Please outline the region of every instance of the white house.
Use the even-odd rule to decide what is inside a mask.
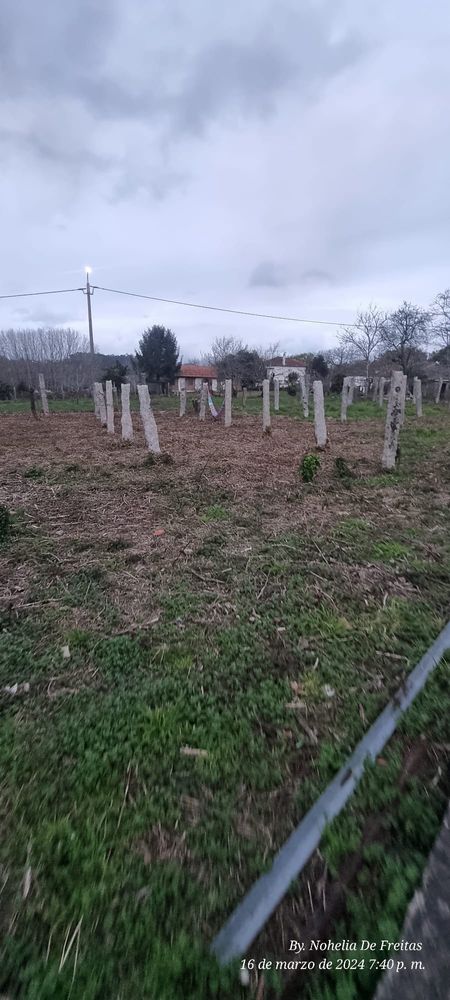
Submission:
[[[288,377],[290,373],[294,373],[299,376],[306,371],[306,363],[300,359],[287,357],[284,355],[270,359],[267,366],[267,378],[271,379],[272,376],[284,387],[288,385]]]

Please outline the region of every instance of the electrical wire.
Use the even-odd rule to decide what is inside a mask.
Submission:
[[[103,286],[91,285],[91,288],[111,293],[134,297],[169,304],[220,312],[251,317],[298,323],[336,326],[345,328],[357,325],[355,324],[294,317],[259,313],[223,307],[202,304],[153,296],[145,294],[126,291],[113,288],[107,288]]]
[[[91,294],[94,289],[109,293],[116,294],[168,304],[255,318],[268,319],[283,322],[287,322],[316,325],[325,325],[344,328],[355,327],[355,323],[343,323],[339,321],[329,321],[255,312],[172,299],[154,296],[90,284]],[[0,300],[12,299],[37,296],[69,293],[79,291],[86,293],[85,286],[75,288],[4,294],[0,294]]]
[[[63,289],[44,291],[30,292],[20,293],[4,294],[0,295],[0,299],[8,299],[35,296],[55,294],[59,294],[77,291],[84,291],[85,289],[81,287],[77,288]]]

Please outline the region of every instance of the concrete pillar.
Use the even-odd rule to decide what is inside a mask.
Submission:
[[[347,409],[349,402],[349,377],[344,377],[342,388],[341,399],[341,422],[347,422]]]
[[[384,400],[384,393],[385,381],[386,381],[384,377],[380,377],[379,382],[379,394],[378,398],[379,406],[383,408]]]
[[[147,385],[138,385],[138,391],[140,406],[140,410],[144,431],[146,441],[149,451],[160,454],[160,447],[157,426],[151,406],[151,402]]]
[[[180,405],[180,409],[179,413],[180,417],[184,416],[186,412],[186,383],[185,378],[179,378],[178,382],[179,386]]]
[[[315,435],[317,447],[323,449],[327,442],[327,431],[326,426],[324,404],[323,385],[320,380],[315,380],[313,384],[314,412]]]
[[[416,377],[415,376],[413,386],[413,395],[416,409],[416,413],[417,417],[422,417],[422,392],[421,379]]]
[[[270,402],[270,384],[268,379],[263,379],[263,432],[269,431],[271,427]]]
[[[274,381],[274,411],[277,412],[279,411],[280,393],[280,387],[279,382],[276,378]]]
[[[43,374],[39,374],[38,378],[39,380],[39,388],[41,399],[43,413],[47,416],[49,416],[49,410],[47,394],[45,386],[45,380]]]
[[[130,406],[130,383],[123,383],[121,387],[121,420],[122,440],[133,440],[133,429]]]
[[[201,421],[205,421],[206,415],[206,407],[208,392],[208,382],[203,382],[201,390],[200,399],[199,418]]]
[[[224,423],[225,427],[231,426],[232,420],[232,379],[225,379],[225,396],[224,419]]]
[[[373,381],[372,392],[372,399],[375,403],[376,402],[378,394],[379,388],[379,381],[380,381],[378,377],[374,377]]]
[[[106,383],[106,406],[107,426],[107,430],[109,434],[114,434],[114,413],[113,396],[112,381],[108,380]]]
[[[402,404],[402,394],[404,390],[404,378],[402,372],[393,372],[391,382],[391,386],[388,401],[385,429],[384,445],[382,456],[382,467],[386,470],[391,470],[395,468],[399,436]]]
[[[435,399],[435,403],[438,404],[440,400],[441,392],[443,383],[443,379],[441,377],[438,381],[438,384]]]

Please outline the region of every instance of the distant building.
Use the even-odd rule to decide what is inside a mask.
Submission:
[[[203,383],[208,382],[209,387],[213,392],[217,391],[218,383],[217,369],[213,366],[197,364],[182,364],[176,383],[176,391],[180,392],[180,378],[184,378],[186,391],[191,392],[201,389]]]
[[[293,373],[299,375],[305,372],[306,368],[306,363],[300,359],[287,357],[284,355],[270,359],[267,366],[267,378],[271,379],[272,377],[280,383],[280,386],[287,386],[289,374]]]

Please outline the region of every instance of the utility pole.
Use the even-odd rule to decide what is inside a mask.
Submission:
[[[85,292],[87,299],[88,322],[89,332],[89,339],[91,362],[90,366],[91,372],[91,382],[92,392],[95,379],[95,352],[93,334],[92,309],[91,306],[91,296],[93,295],[93,291],[91,288],[89,278],[92,269],[89,267],[85,267],[86,279],[86,287]]]

